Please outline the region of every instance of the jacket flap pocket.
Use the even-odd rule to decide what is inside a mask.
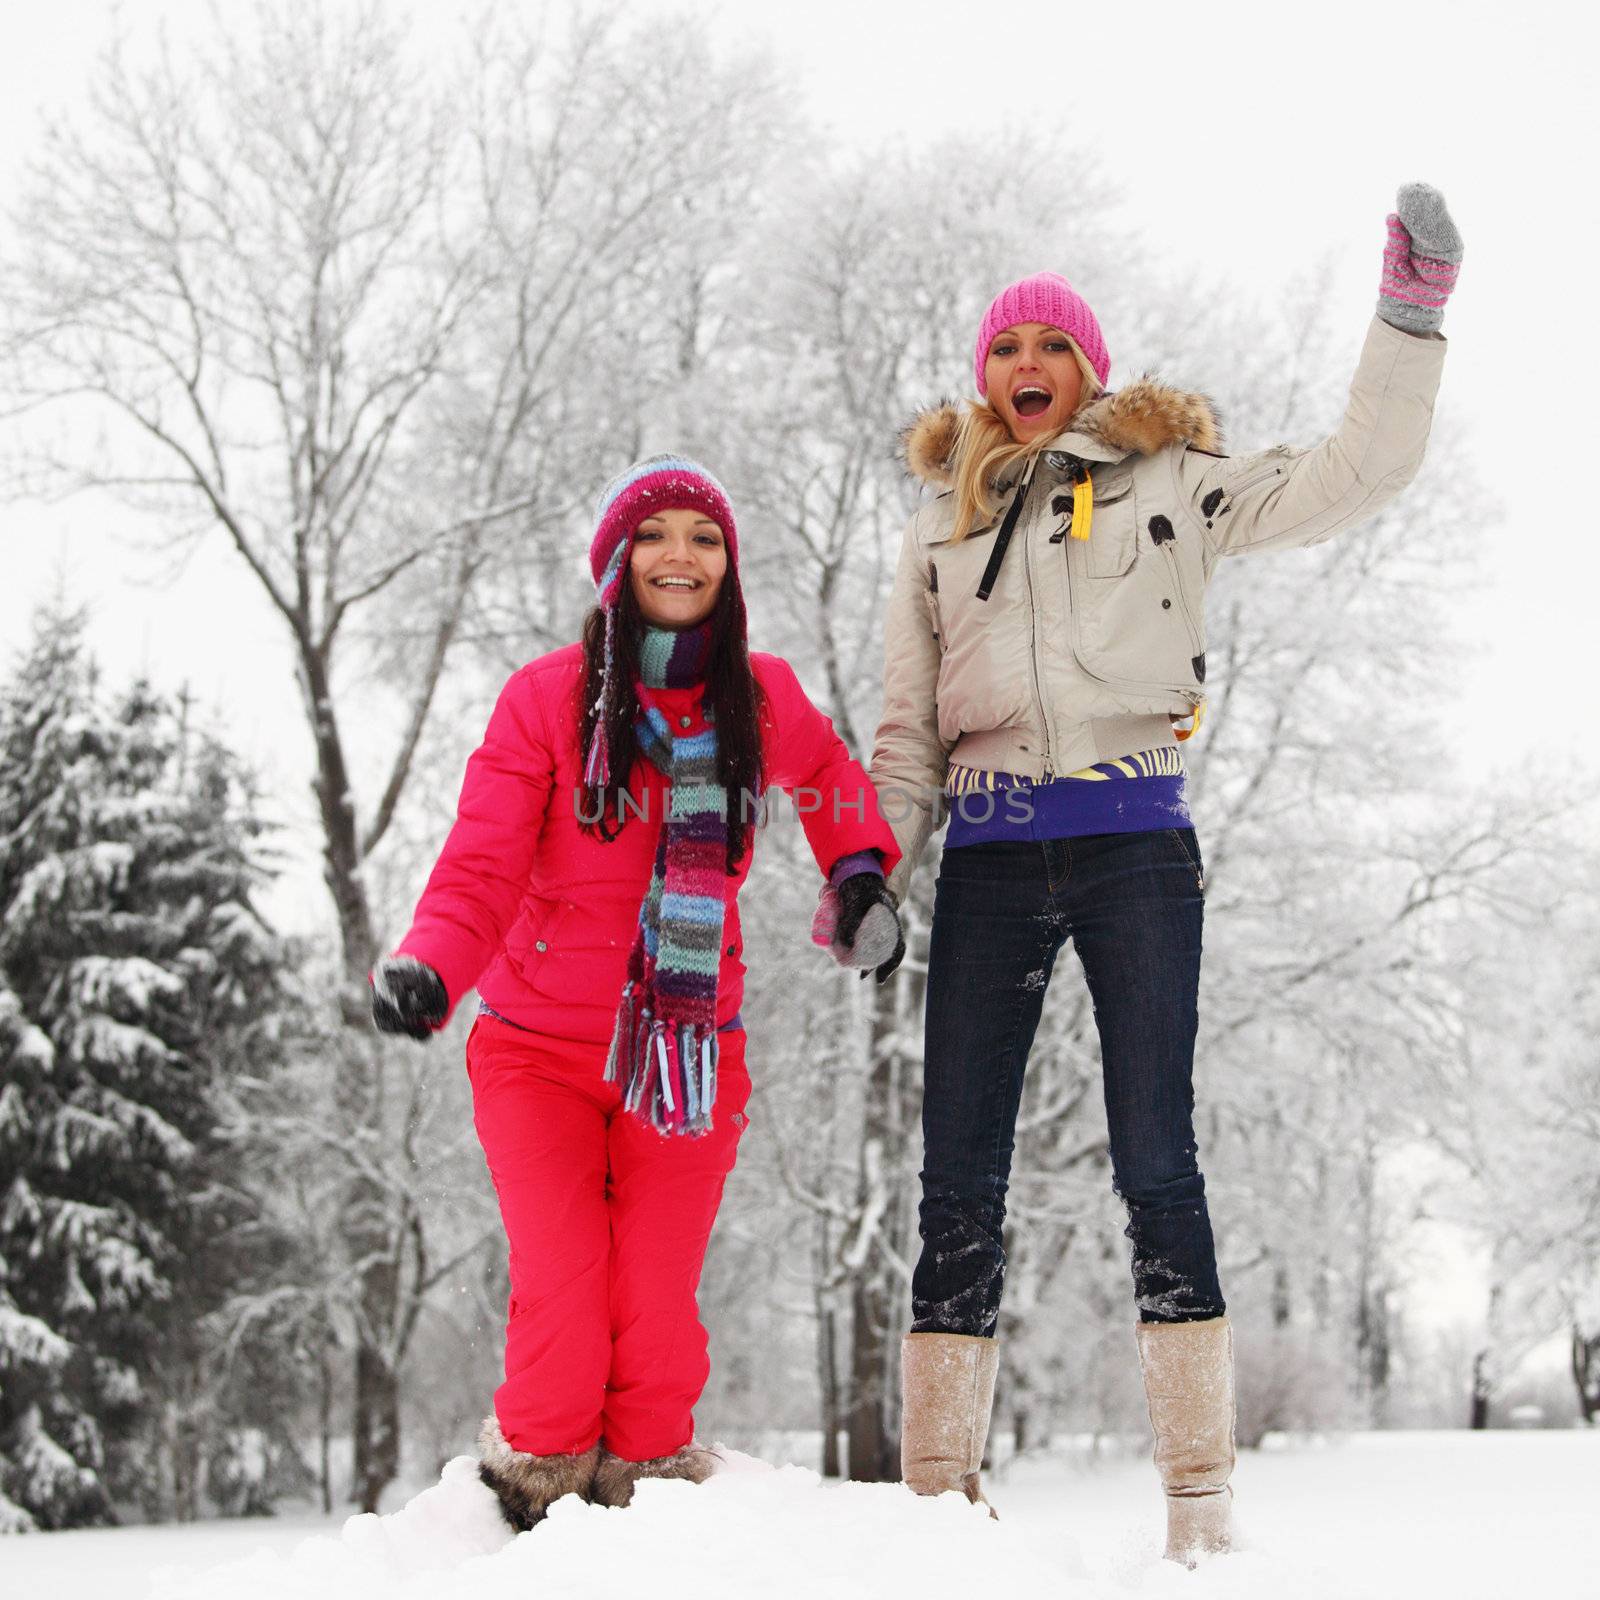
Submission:
[[[1089,577],[1099,579],[1117,579],[1128,572],[1137,555],[1137,525],[1131,472],[1109,480],[1103,496],[1099,484],[1095,485],[1085,560]],[[1065,496],[1064,525],[1071,525],[1071,493]]]

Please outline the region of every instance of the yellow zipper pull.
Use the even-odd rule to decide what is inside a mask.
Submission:
[[[1088,541],[1090,537],[1093,508],[1092,480],[1086,469],[1080,467],[1081,477],[1073,483],[1073,504],[1070,535],[1075,540]]]

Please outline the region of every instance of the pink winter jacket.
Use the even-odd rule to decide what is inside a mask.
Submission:
[[[603,1043],[609,1040],[669,794],[666,778],[645,758],[636,759],[629,787],[644,807],[609,844],[582,830],[576,810],[581,797],[578,691],[583,666],[581,646],[576,643],[529,663],[507,681],[481,744],[467,765],[455,822],[396,953],[418,958],[440,974],[453,1009],[474,985],[485,1002],[508,1020],[557,1038]],[[766,698],[763,739],[767,786],[792,794],[813,853],[824,874],[842,856],[870,848],[882,852],[886,874],[900,858],[893,834],[879,813],[873,785],[782,658],[752,652],[752,668]],[[740,1010],[745,970],[736,898],[750,867],[748,851],[728,885],[716,1021],[722,1026]],[[676,693],[690,706],[695,690],[652,692],[670,717]]]

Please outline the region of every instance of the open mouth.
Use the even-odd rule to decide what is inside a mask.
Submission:
[[[672,576],[650,579],[651,586],[658,589],[682,592],[692,592],[702,586],[700,580],[683,577]]]
[[[1026,385],[1015,391],[1011,397],[1013,406],[1018,415],[1024,417],[1036,417],[1047,411],[1053,400],[1052,394],[1045,388],[1033,385]]]

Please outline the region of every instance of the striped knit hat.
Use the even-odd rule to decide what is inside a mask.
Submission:
[[[614,478],[603,490],[596,504],[597,528],[590,547],[590,568],[606,623],[602,687],[596,722],[585,765],[585,782],[592,786],[609,783],[609,756],[605,735],[608,709],[615,682],[617,612],[634,539],[640,524],[656,513],[673,509],[697,510],[712,518],[721,527],[727,547],[730,578],[737,584],[738,545],[735,520],[726,490],[708,470],[685,455],[659,454],[639,460]]]
[[[997,295],[985,314],[978,335],[975,352],[976,387],[980,396],[987,396],[985,368],[991,346],[999,332],[1031,321],[1062,330],[1077,343],[1103,387],[1107,382],[1111,361],[1101,329],[1091,309],[1063,277],[1046,271],[1014,283]]]

